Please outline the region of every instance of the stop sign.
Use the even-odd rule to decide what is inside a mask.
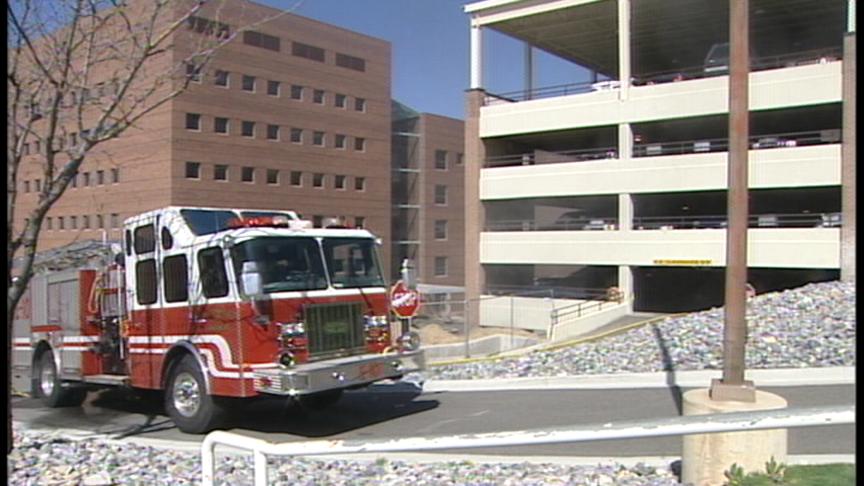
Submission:
[[[396,315],[401,318],[410,318],[415,316],[419,310],[420,304],[419,292],[415,290],[410,289],[400,280],[394,284],[391,290],[391,308]]]

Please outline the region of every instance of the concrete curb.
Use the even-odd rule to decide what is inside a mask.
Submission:
[[[663,388],[673,386],[688,388],[709,387],[712,378],[722,378],[722,370],[697,370],[693,371],[606,374],[540,378],[536,377],[501,379],[441,380],[429,380],[422,384],[424,393],[445,392],[461,392],[534,390]],[[756,387],[779,386],[849,385],[855,383],[855,367],[832,367],[828,368],[747,369],[746,378],[754,381]],[[389,385],[377,385],[372,388],[378,391],[389,391],[404,392],[411,391],[414,385],[408,382]]]

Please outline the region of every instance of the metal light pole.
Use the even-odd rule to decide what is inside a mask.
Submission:
[[[746,309],[748,202],[748,180],[749,108],[748,104],[749,74],[749,35],[748,0],[730,0],[729,112],[728,192],[727,205],[728,224],[727,233],[723,374],[721,380],[713,380],[709,393],[711,400],[755,402],[755,389],[752,382],[744,380],[745,366],[745,347],[747,334]]]

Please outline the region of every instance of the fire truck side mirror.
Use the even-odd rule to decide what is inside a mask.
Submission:
[[[417,279],[416,270],[414,266],[413,261],[409,259],[404,259],[402,263],[401,272],[401,279],[404,284],[410,289],[414,290],[417,286]]]
[[[247,261],[243,263],[241,274],[241,279],[243,287],[243,291],[245,295],[254,299],[261,296],[263,294],[261,273],[258,271],[256,263]]]

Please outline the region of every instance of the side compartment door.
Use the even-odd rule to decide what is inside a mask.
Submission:
[[[77,272],[64,272],[49,276],[47,286],[47,314],[49,326],[61,326],[62,343],[57,343],[60,347],[61,377],[66,378],[81,378],[82,352],[90,352],[94,343],[82,335],[80,322],[79,295],[81,290]]]

